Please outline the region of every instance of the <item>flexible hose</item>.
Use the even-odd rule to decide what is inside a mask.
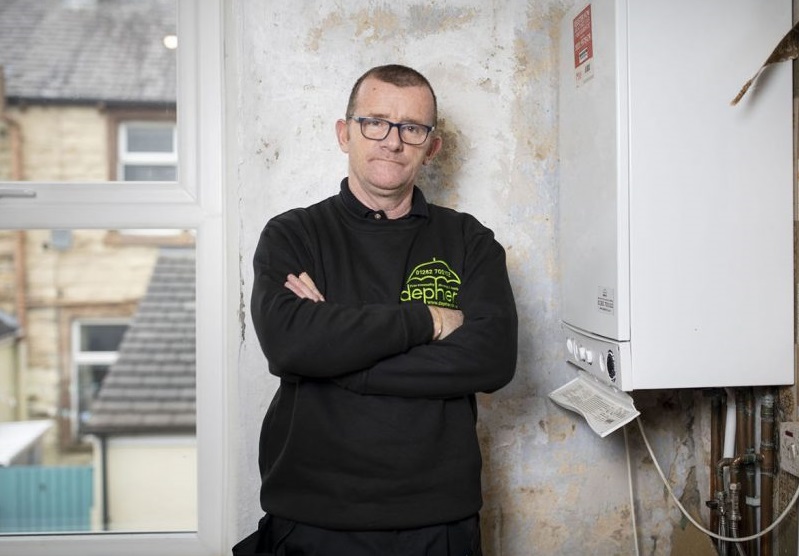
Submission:
[[[636,519],[635,514],[634,491],[633,488],[632,469],[629,446],[627,427],[623,427],[625,446],[627,464],[628,482],[630,488],[630,492],[631,514],[636,556],[639,556],[639,544]]]
[[[678,499],[674,493],[657,460],[646,435],[640,417],[636,417],[636,421],[644,442],[657,471],[667,490],[677,506],[685,517],[690,522],[698,529],[707,535],[721,541],[738,543],[757,539],[770,532],[786,517],[799,498],[799,486],[796,490],[792,498],[785,509],[771,525],[757,534],[744,537],[726,537],[712,532],[705,528],[691,516]]]

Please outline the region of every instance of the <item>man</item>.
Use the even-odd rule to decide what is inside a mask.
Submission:
[[[481,458],[475,427],[477,412],[475,392],[491,392],[510,382],[516,366],[517,317],[503,250],[490,231],[471,216],[427,203],[421,191],[414,186],[419,171],[441,150],[442,140],[435,132],[437,114],[436,97],[427,79],[409,67],[390,65],[370,69],[353,87],[345,118],[335,123],[338,143],[349,159],[348,178],[343,180],[339,194],[307,208],[293,210],[272,219],[263,230],[254,258],[253,321],[272,374],[282,381],[265,417],[260,440],[261,504],[267,514],[254,534],[234,548],[234,554],[349,556],[459,556],[480,554]]]

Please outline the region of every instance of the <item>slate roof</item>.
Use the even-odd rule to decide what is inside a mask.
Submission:
[[[64,101],[75,103],[96,102],[152,105],[174,104],[176,97],[176,51],[167,49],[162,42],[165,35],[176,35],[176,0],[0,0],[0,66],[4,67],[6,95],[10,104],[21,102]]]
[[[163,248],[159,255],[147,290],[121,343],[117,362],[112,366],[91,406],[91,413],[85,432],[102,435],[127,434],[156,434],[193,433],[196,425],[195,396],[196,377],[195,336],[195,258],[193,249]]]

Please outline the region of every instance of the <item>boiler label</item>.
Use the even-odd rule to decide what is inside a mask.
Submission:
[[[593,76],[593,46],[591,5],[589,4],[573,19],[573,35],[574,59],[576,82],[578,87]]]
[[[597,303],[597,307],[600,312],[610,314],[614,314],[615,308],[615,293],[612,288],[600,286],[598,289]]]

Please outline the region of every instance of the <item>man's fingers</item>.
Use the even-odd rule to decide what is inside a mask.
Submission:
[[[299,280],[310,290],[319,301],[324,301],[324,297],[319,291],[311,277],[306,272],[302,272],[299,276]]]
[[[297,297],[302,298],[307,298],[308,294],[306,286],[301,282],[293,275],[289,275],[284,285],[288,289],[294,293]]]
[[[293,274],[289,274],[284,285],[297,296],[303,299],[309,299],[315,302],[324,301],[324,298],[318,290],[310,277],[306,273],[302,273],[299,277]]]

